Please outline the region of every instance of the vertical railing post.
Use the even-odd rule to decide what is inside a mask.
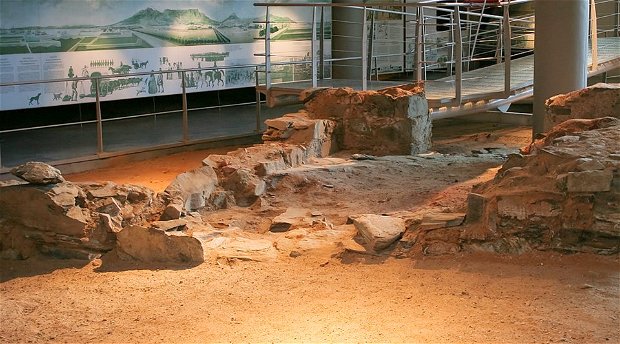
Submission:
[[[181,80],[182,88],[182,121],[183,139],[183,143],[187,143],[189,140],[189,136],[188,113],[187,96],[186,91],[186,75],[184,70],[181,76],[182,76]]]
[[[454,60],[455,62],[455,44],[450,44],[450,54],[449,67],[447,67],[447,75],[450,76],[452,75],[453,66],[455,65]],[[450,20],[449,27],[448,31],[449,33],[449,42],[455,42],[454,27],[455,27],[454,16],[452,13],[449,17],[449,22]]]
[[[320,34],[319,47],[320,52],[319,57],[319,73],[318,78],[322,80],[323,78],[324,80],[324,67],[325,69],[324,60],[324,37],[325,33],[324,12],[324,6],[321,6],[320,19],[320,31],[319,29]]]
[[[317,78],[318,74],[318,63],[316,51],[316,41],[317,31],[316,22],[317,10],[316,6],[312,6],[312,32],[311,47],[312,79],[312,87],[315,88],[318,86]]]
[[[270,55],[271,57],[270,50],[270,28],[271,30],[270,21],[270,11],[269,6],[266,6],[266,10],[265,33],[265,86],[268,91],[271,87],[271,66]]]
[[[256,133],[259,133],[261,129],[261,98],[259,90],[258,92],[259,82],[259,73],[258,66],[255,67],[255,71],[256,101]]]
[[[510,8],[508,3],[503,6],[503,38],[502,38],[504,46],[504,82],[504,93],[506,97],[509,97],[511,92],[511,43],[512,45],[511,37],[510,14]]]
[[[422,36],[423,14],[422,7],[416,7],[416,26],[415,31],[416,29],[415,48],[415,61],[414,59],[416,74],[416,81],[420,82],[422,79],[422,41],[423,37]]]
[[[495,51],[496,59],[496,64],[500,64],[502,62],[503,48],[503,43],[504,45],[503,38],[503,20],[499,22],[497,34],[496,53]]]
[[[598,32],[597,18],[596,5],[595,0],[590,0],[590,18],[591,52],[591,57],[592,55],[591,64],[591,71],[597,70],[598,66],[598,36],[597,32]]]
[[[367,84],[368,68],[368,39],[367,16],[367,9],[364,5],[363,11],[362,26],[362,35],[361,39],[362,43],[362,57],[361,55],[362,63],[362,90],[366,91],[368,86]]]
[[[367,78],[372,81],[373,63],[374,61],[374,69],[377,70],[376,58],[373,58],[374,52],[374,47],[375,25],[375,21],[374,10],[370,14],[370,29],[368,34],[369,38],[368,53],[368,57],[369,67],[367,71]]]
[[[453,13],[455,26],[454,24],[453,29],[454,27],[455,47],[456,60],[455,71],[455,98],[457,103],[461,105],[462,97],[462,76],[463,64],[462,66],[463,46],[461,29],[460,12],[459,8],[457,5]]]
[[[104,152],[103,143],[102,117],[100,102],[100,79],[99,77],[92,79],[95,83],[95,97],[96,103],[95,101],[96,111],[96,122],[97,144],[97,154],[100,154]]]

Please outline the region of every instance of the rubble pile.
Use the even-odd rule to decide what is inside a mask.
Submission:
[[[58,170],[42,163],[37,163],[38,172],[30,171],[28,179],[38,181],[33,183],[0,187],[0,255],[6,258],[26,258],[38,252],[62,258],[77,258],[84,259],[105,253],[116,246],[116,234],[126,227],[146,223],[156,218],[158,207],[154,192],[149,189],[133,185],[117,185],[113,183],[73,183],[65,181],[58,171],[55,178],[49,179],[49,171]]]

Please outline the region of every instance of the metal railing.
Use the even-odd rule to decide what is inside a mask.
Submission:
[[[251,71],[255,85],[268,89],[287,82],[308,81],[312,87],[317,87],[322,80],[332,80],[335,70],[352,68],[362,89],[368,89],[373,81],[382,81],[394,75],[403,76],[400,80],[448,85],[451,95],[441,100],[441,106],[459,106],[471,101],[476,91],[466,88],[473,83],[465,77],[466,72],[502,63],[503,86],[483,96],[493,99],[513,96],[516,87],[511,80],[514,60],[532,54],[533,48],[534,21],[533,10],[527,7],[534,0],[517,0],[498,2],[480,2],[440,3],[434,0],[411,2],[401,3],[359,4],[325,3],[258,3],[254,5],[265,8],[265,20],[259,23],[264,30],[264,63],[256,64],[157,71],[77,78],[0,83],[0,88],[57,83],[66,84],[71,82],[90,83],[94,107],[94,118],[58,124],[32,126],[0,130],[0,135],[11,135],[26,131],[34,135],[37,130],[59,128],[89,127],[85,135],[94,140],[94,149],[86,153],[78,153],[70,158],[100,157],[132,151],[124,146],[114,148],[107,145],[106,126],[125,123],[144,117],[151,117],[155,120],[175,115],[173,132],[167,143],[147,142],[141,146],[152,149],[162,146],[196,143],[206,138],[191,135],[191,112],[226,106],[219,103],[213,106],[191,108],[188,103],[188,91],[200,76],[218,69],[232,72],[236,70]],[[165,77],[171,74],[180,75],[179,109],[147,112],[109,119],[102,110],[105,93],[113,91],[114,80],[160,76]],[[593,68],[597,67],[597,37],[620,37],[620,0],[591,0],[592,32],[590,36]],[[274,21],[272,15],[282,8],[293,9],[298,12],[304,12],[309,20],[293,24]],[[243,104],[256,104],[255,125],[250,131],[257,132],[261,129],[261,98],[258,92],[255,101]],[[307,39],[304,43],[286,45],[285,49],[278,48],[278,43],[297,36]],[[344,8],[355,14],[349,18],[335,18],[334,11]],[[334,32],[333,25],[344,25],[351,30]],[[0,136],[0,170],[4,170],[2,160],[3,148]],[[352,43],[332,47],[333,41],[338,40]],[[231,136],[219,133],[208,139],[217,139]],[[291,51],[296,47],[308,53],[300,55]],[[53,163],[59,159],[49,158]]]
[[[338,69],[357,68],[354,81],[364,90],[369,89],[369,82],[388,79],[389,74],[400,73],[399,81],[439,81],[450,85],[452,95],[447,98],[442,96],[441,105],[460,106],[474,98],[498,99],[512,97],[520,88],[520,83],[512,81],[515,77],[514,60],[533,54],[535,22],[533,0],[491,1],[462,1],[458,3],[446,3],[433,0],[410,2],[404,1],[400,3],[256,3],[255,6],[265,7],[265,19],[261,22],[269,29],[273,24],[271,16],[279,10],[294,8],[296,12],[310,13],[305,16],[312,19],[304,23],[312,32],[312,45],[308,59],[312,66],[307,79],[314,88],[327,78],[321,71],[329,65],[333,76]],[[599,61],[597,57],[597,37],[617,37],[620,25],[620,0],[590,0],[592,16],[592,30],[598,34],[590,36],[592,61],[591,69],[597,69]],[[502,64],[503,88],[479,93],[476,86],[466,90],[464,73],[488,66]],[[264,57],[265,84],[261,86],[268,90],[281,83],[271,78],[272,64],[283,57],[273,50],[273,43],[279,39],[272,37],[271,30],[267,30],[264,38],[265,52],[259,55]],[[329,39],[355,42],[356,46],[352,50],[339,46],[329,51],[315,48],[324,46]],[[326,23],[315,14],[332,11],[332,35],[315,34],[325,30]],[[345,10],[351,14],[345,19],[336,18],[333,12]],[[335,30],[334,26],[341,26],[347,28]],[[403,61],[394,65],[391,61]],[[401,77],[411,75],[408,79]]]
[[[89,135],[93,134],[95,144],[94,149],[78,149],[74,155],[60,158],[55,157],[38,159],[53,163],[101,157],[132,152],[141,148],[153,149],[178,145],[184,145],[219,139],[231,138],[260,132],[262,121],[257,111],[254,128],[230,134],[222,133],[212,137],[201,135],[190,135],[190,113],[205,110],[221,110],[228,107],[248,105],[255,106],[255,101],[239,102],[232,104],[223,104],[218,100],[217,104],[209,106],[188,107],[188,89],[193,87],[199,92],[198,82],[208,82],[205,75],[220,70],[226,73],[234,70],[243,71],[252,75],[252,79],[258,76],[257,71],[262,65],[249,64],[241,65],[196,68],[130,73],[119,75],[99,75],[95,77],[81,77],[9,82],[0,83],[0,89],[33,85],[41,87],[54,84],[65,85],[75,83],[77,89],[81,84],[81,98],[93,98],[92,102],[77,102],[77,94],[64,96],[72,98],[65,103],[79,106],[81,119],[60,123],[31,126],[27,125],[5,126],[0,131],[0,173],[13,165],[6,158],[8,143],[6,138],[10,135],[30,135],[35,136],[43,130],[50,129],[61,131],[68,129],[86,129]],[[156,111],[155,106],[152,111],[146,111],[131,115],[105,116],[102,106],[104,97],[124,87],[125,83],[130,86],[142,85],[143,80],[173,77],[180,81],[179,108]],[[133,144],[105,144],[114,141],[110,136],[106,142],[105,126],[114,124],[114,128],[122,128],[128,133],[140,134],[139,129],[123,128],[123,121],[128,122],[145,117],[152,117],[154,122],[167,116],[181,117],[179,123],[164,121],[165,125],[172,123],[175,129],[179,129],[177,134],[167,132],[168,138],[158,142],[146,140]],[[82,106],[94,105],[94,118],[82,119]],[[51,142],[55,144],[68,138],[58,137]],[[26,145],[20,147],[25,151],[37,145]],[[138,93],[151,93],[147,90],[138,88]],[[39,155],[33,151],[24,155],[35,156]],[[145,80],[143,88],[147,86]]]

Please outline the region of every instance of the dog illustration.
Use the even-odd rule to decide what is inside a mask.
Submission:
[[[53,100],[61,100],[62,93],[53,93]]]
[[[32,105],[35,100],[38,106],[39,104],[39,99],[41,95],[41,93],[38,93],[36,96],[30,97],[29,101],[29,105]]]

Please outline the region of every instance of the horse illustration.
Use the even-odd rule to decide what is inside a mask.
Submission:
[[[131,66],[127,65],[122,65],[117,68],[111,67],[107,68],[114,74],[118,75],[119,74],[127,74],[131,68]]]
[[[35,100],[38,106],[39,104],[39,99],[41,95],[41,93],[36,94],[38,95],[29,98],[29,105],[32,105]]]
[[[213,72],[213,79],[215,84],[219,86],[219,85],[221,81],[223,87],[225,84],[224,79],[223,81],[224,71],[219,69],[215,69]]]
[[[132,64],[134,69],[139,69],[146,68],[148,64],[149,61],[148,60],[146,61],[140,62],[137,60],[132,60]]]
[[[61,100],[62,98],[62,92],[60,93],[53,93],[53,100]]]

